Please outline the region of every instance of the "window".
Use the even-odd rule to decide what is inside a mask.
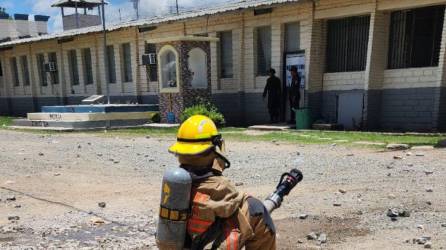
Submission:
[[[178,73],[177,69],[178,61],[178,55],[174,48],[170,46],[166,46],[161,49],[159,57],[159,62],[161,69],[160,75],[161,79],[160,78],[162,88],[176,88],[178,85]]]
[[[151,81],[157,81],[158,79],[157,64],[155,63],[156,64],[151,64],[146,66],[147,74],[150,82]],[[151,43],[146,43],[145,48],[145,53],[148,54],[156,54],[156,45]]]
[[[257,75],[260,76],[264,76],[268,75],[268,71],[271,67],[271,27],[269,26],[264,26],[266,27],[262,27],[256,28],[256,40],[257,44],[256,48],[257,56],[256,54],[257,64]]]
[[[10,62],[11,66],[11,70],[12,80],[15,87],[20,86],[19,76],[17,63],[17,59],[14,57],[12,57]]]
[[[296,52],[300,50],[300,25],[297,21],[293,23],[289,23],[285,24],[285,51],[288,52]]]
[[[72,86],[79,85],[78,65],[77,60],[77,55],[76,50],[71,50],[69,51],[68,52],[68,59],[70,75],[70,79]]]
[[[49,70],[50,72],[50,78],[51,84],[56,85],[59,83],[58,67],[57,58],[57,54],[54,52],[50,52],[52,53],[48,53],[48,58],[49,64],[52,64],[53,68]]]
[[[220,77],[223,78],[232,78],[233,76],[233,50],[232,31],[227,31],[229,32],[223,32],[219,33],[220,43],[219,42],[220,48],[219,46],[220,62]]]
[[[0,60],[0,77],[3,77],[3,71],[2,67],[2,63]]]
[[[82,54],[84,74],[84,79],[85,85],[88,85],[93,84],[93,79],[92,64],[91,53],[90,48],[86,48],[82,50]]]
[[[38,73],[40,85],[42,86],[46,86],[48,85],[47,80],[45,68],[45,61],[44,54],[37,54],[36,56]]]
[[[364,71],[366,66],[367,52],[369,33],[370,16],[361,16],[357,17],[352,17],[334,20],[329,20],[327,24],[327,57],[326,72],[339,72]]]
[[[418,67],[431,67],[438,66],[444,15],[444,6],[434,6],[430,7],[408,10],[396,11],[391,14],[391,19],[388,60],[388,68],[392,69]]]
[[[131,62],[132,64],[131,57],[131,48],[130,43],[124,43],[126,44],[122,44],[121,49],[122,47],[122,53],[121,67],[122,73],[122,81],[125,82],[132,82],[132,67]]]
[[[191,87],[193,88],[197,88],[206,89],[208,86],[208,76],[207,57],[206,53],[203,49],[199,48],[193,48],[188,54],[188,67],[190,71],[191,73],[192,71]]]
[[[116,83],[116,71],[115,60],[114,47],[113,45],[109,45],[106,47],[107,53],[107,82],[110,83]]]
[[[29,70],[27,56],[25,55],[20,57],[21,71],[22,69],[23,80],[24,86],[28,86],[30,85]]]

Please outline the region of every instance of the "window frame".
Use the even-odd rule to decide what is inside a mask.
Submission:
[[[387,62],[386,69],[391,70],[405,69],[418,68],[437,67],[440,65],[440,58],[443,28],[444,23],[445,5],[434,5],[425,7],[415,8],[393,11],[390,13],[389,34]],[[417,21],[424,19],[416,16],[422,11],[427,11],[427,9],[432,9],[431,14],[441,19],[437,21],[433,18],[431,21],[434,23],[430,42],[432,46],[431,53],[426,53],[426,47],[422,46],[423,48],[422,55],[426,55],[430,54],[429,63],[423,64],[416,61],[426,59],[428,58],[415,58],[416,50],[421,47],[416,45],[416,40],[424,37],[416,35]],[[405,48],[401,48],[399,55],[395,48],[397,42],[402,43]],[[399,14],[400,18],[404,18],[404,22],[397,20]],[[400,28],[399,32],[403,33],[402,37],[398,37],[400,34],[396,28]],[[397,27],[399,24],[394,22],[400,22],[401,27]],[[426,15],[425,18],[431,15]],[[418,50],[418,55],[420,54]]]
[[[58,63],[57,52],[50,52],[47,54],[48,58],[48,62],[53,62],[55,63],[56,71],[50,72],[50,81],[51,85],[58,85],[60,81],[59,80],[59,76],[58,71],[59,73],[58,67]],[[54,60],[55,61],[51,61],[53,58]],[[54,58],[53,57],[54,55]]]
[[[30,79],[28,57],[27,55],[23,55],[21,56],[20,57],[20,64],[22,73],[23,85],[26,86],[30,86],[31,82]]]
[[[325,73],[336,73],[359,72],[365,71],[367,66],[367,60],[370,26],[371,16],[369,14],[365,15],[351,16],[347,17],[327,20],[326,25],[326,52]],[[364,30],[360,29],[363,28],[362,23],[367,25]],[[359,29],[352,29],[353,26]],[[359,39],[363,39],[362,40],[358,42]]]
[[[20,82],[18,68],[17,61],[17,57],[11,57],[10,60],[11,75],[12,79],[13,87],[20,87]]]
[[[39,86],[44,87],[48,87],[48,81],[45,68],[45,54],[43,53],[37,53],[36,56],[36,63],[39,80]]]
[[[290,22],[284,23],[283,28],[284,36],[283,34],[284,39],[283,44],[284,51],[287,53],[292,53],[296,52],[301,51],[301,25],[300,21],[292,21],[294,22]],[[296,25],[297,27],[297,34],[298,38],[297,49],[292,49],[288,48],[288,39],[290,36],[289,37],[288,27],[293,26],[291,25]]]
[[[92,85],[94,84],[94,80],[93,67],[91,49],[89,48],[85,48],[81,50],[81,53],[83,65],[83,69],[84,85]]]
[[[179,92],[179,90],[181,82],[181,76],[179,68],[180,61],[179,58],[179,54],[177,50],[171,45],[164,45],[159,51],[157,56],[158,64],[159,87],[160,93],[175,93]],[[177,82],[176,87],[164,87],[163,85],[164,78],[162,70],[163,57],[165,53],[167,53],[172,51],[175,56],[176,68],[176,80]]]
[[[158,73],[158,63],[156,63],[152,65],[146,65],[146,70],[147,78],[148,82],[156,82],[159,80]],[[145,54],[150,54],[152,53],[156,55],[157,57],[156,44],[154,43],[150,43],[146,42],[145,45]]]
[[[122,43],[120,47],[121,49],[121,79],[123,83],[129,83],[133,82],[133,73],[131,49],[131,43],[129,42],[127,43]],[[126,60],[126,59],[128,55],[128,60]],[[127,63],[125,62],[128,61],[129,62]],[[128,47],[128,52],[127,50]]]
[[[106,46],[106,52],[107,66],[106,64],[107,69],[106,76],[106,80],[107,84],[115,84],[117,83],[116,66],[115,47],[115,46],[111,44]],[[111,69],[110,65],[113,65],[112,69]],[[112,52],[112,54],[108,53],[111,52]],[[113,64],[110,63],[112,62]],[[113,78],[113,82],[112,80]]]
[[[225,31],[222,31],[218,32],[218,36],[220,40],[219,43],[218,49],[219,61],[219,65],[218,69],[219,73],[219,78],[222,79],[233,79],[234,77],[234,53],[233,47],[234,43],[233,38],[233,30],[229,30]],[[225,62],[225,58],[223,50],[227,51],[226,50],[223,40],[224,40],[224,35],[226,34],[230,34],[230,56],[227,57],[229,57],[228,62],[230,62],[230,73],[225,73],[225,69],[227,64]]]
[[[255,75],[258,77],[264,77],[268,76],[268,71],[272,66],[272,26],[270,25],[265,25],[263,26],[258,26],[253,29],[255,29],[254,33],[255,33],[254,39],[255,45],[255,52],[254,50],[255,58]],[[269,31],[269,36],[266,38],[268,39],[267,43],[269,43],[269,49],[268,54],[267,56],[263,56],[265,60],[265,66],[264,70],[259,69],[261,68],[260,63],[259,52],[260,48],[259,43],[259,31],[263,29],[268,29]],[[268,63],[268,57],[269,59],[269,66]]]
[[[4,77],[3,68],[3,62],[4,61],[0,60],[0,77]]]
[[[80,85],[79,72],[79,68],[77,55],[77,51],[76,49],[72,49],[67,51],[68,60],[68,64],[70,81],[71,86],[78,86]],[[73,57],[74,55],[74,59]]]

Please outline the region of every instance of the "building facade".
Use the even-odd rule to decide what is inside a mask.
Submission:
[[[143,54],[156,54],[159,42],[169,37],[190,36],[205,36],[218,38],[210,44],[210,64],[212,100],[224,114],[229,124],[242,125],[263,123],[269,120],[266,104],[262,96],[267,77],[266,72],[271,67],[275,69],[281,79],[285,80],[288,54],[299,53],[305,57],[305,81],[302,104],[311,109],[314,118],[328,123],[343,123],[348,128],[371,130],[439,131],[446,130],[446,79],[445,58],[446,48],[445,1],[435,0],[270,0],[245,2],[218,8],[147,20],[137,21],[108,27],[106,55],[103,48],[100,27],[87,28],[34,38],[24,39],[0,44],[0,114],[23,115],[28,112],[38,111],[42,105],[79,104],[81,99],[94,94],[104,94],[108,83],[113,102],[158,103],[163,87],[158,80],[158,64],[143,64],[141,59]],[[48,63],[52,65],[51,70],[46,70]]]
[[[50,16],[35,15],[33,20],[29,20],[29,15],[25,14],[14,14],[14,18],[9,16],[10,15],[4,12],[0,12],[0,43],[17,39],[25,38],[30,37],[34,37],[47,34],[47,23]]]

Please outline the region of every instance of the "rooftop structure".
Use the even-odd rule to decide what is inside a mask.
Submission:
[[[55,7],[60,7],[62,15],[63,23],[63,29],[66,30],[77,29],[87,27],[101,25],[101,12],[100,7],[102,4],[102,0],[60,0],[50,6]],[[75,13],[71,14],[65,15],[65,8],[75,8]],[[92,14],[87,14],[87,10],[92,10],[97,7],[98,9],[98,15]],[[81,10],[81,13],[78,11]]]
[[[47,24],[49,17],[41,15],[35,15],[33,20],[29,20],[29,14],[16,14],[12,17],[6,12],[2,11],[0,14],[0,30],[3,32],[0,32],[0,43],[3,42],[20,39],[26,38],[35,37],[47,34]]]

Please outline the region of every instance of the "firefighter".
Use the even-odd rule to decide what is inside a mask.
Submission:
[[[189,172],[192,178],[191,205],[191,213],[187,222],[188,242],[184,248],[197,249],[202,249],[206,246],[215,249],[228,249],[235,250],[244,247],[248,250],[253,249],[276,249],[276,240],[274,224],[268,212],[260,201],[236,190],[235,186],[226,178],[222,176],[223,171],[230,167],[230,163],[224,155],[224,142],[213,121],[205,116],[197,115],[191,117],[184,122],[179,129],[176,142],[168,151],[176,155],[181,167]]]

